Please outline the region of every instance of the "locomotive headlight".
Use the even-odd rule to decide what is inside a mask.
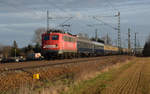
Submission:
[[[44,45],[43,48],[46,48]]]

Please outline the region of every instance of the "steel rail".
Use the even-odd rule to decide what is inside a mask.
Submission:
[[[72,61],[68,61],[61,63],[54,63],[41,65],[31,66],[22,67],[12,68],[8,68],[7,70],[7,67],[2,69],[0,69],[0,73],[12,71],[20,71],[18,70],[22,71],[20,70],[34,69],[48,67],[52,67],[53,66],[60,65],[73,64],[84,63],[82,62],[87,63],[89,62],[87,61],[92,61],[96,60],[96,61],[100,59],[96,58],[93,58],[91,59],[82,60]]]

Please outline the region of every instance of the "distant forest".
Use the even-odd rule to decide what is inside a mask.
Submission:
[[[143,53],[144,56],[150,56],[150,36],[148,40],[146,43],[145,42]]]

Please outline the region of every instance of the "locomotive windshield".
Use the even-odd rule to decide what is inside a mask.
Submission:
[[[50,36],[49,35],[45,35],[44,38],[44,40],[49,40],[50,38]]]
[[[52,38],[52,40],[58,40],[59,38],[59,36],[57,35],[53,35]]]

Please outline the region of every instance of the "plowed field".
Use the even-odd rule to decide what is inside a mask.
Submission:
[[[109,83],[108,82],[109,86],[100,92],[102,93],[100,94],[150,94],[150,58],[138,58],[132,63],[134,63],[133,65],[121,73],[117,75],[116,79],[113,79],[113,81]]]

